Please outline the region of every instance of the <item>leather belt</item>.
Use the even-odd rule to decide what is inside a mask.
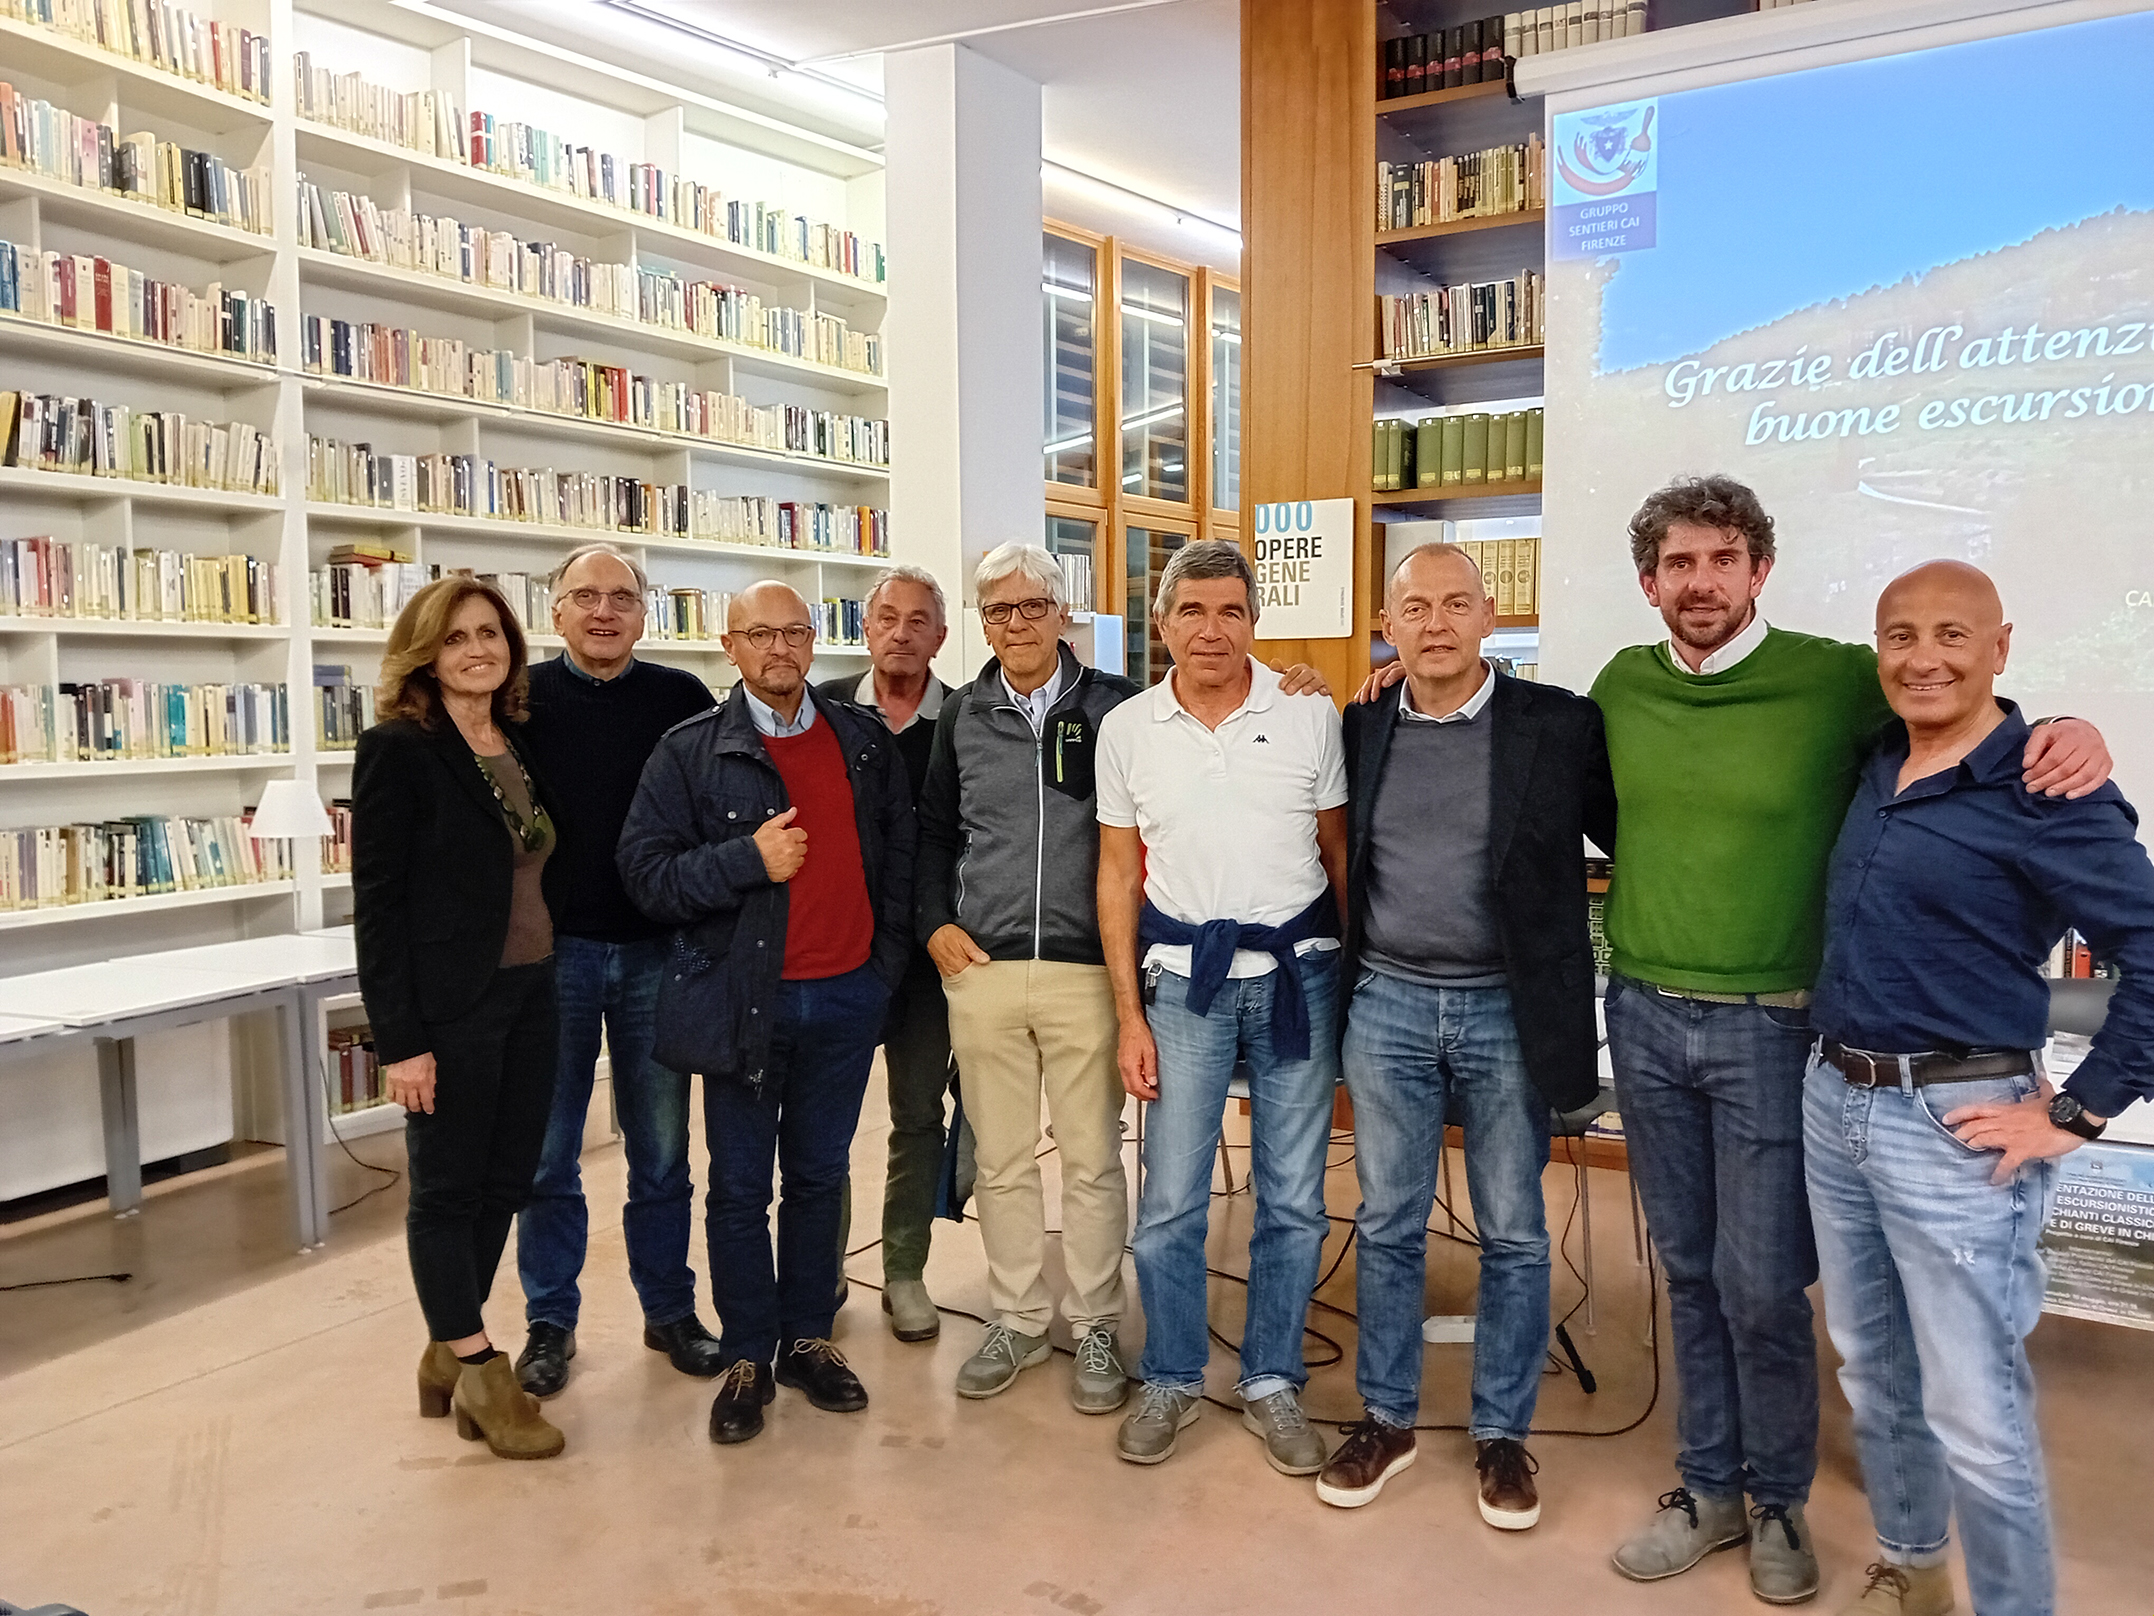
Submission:
[[[1754,1005],[1782,1008],[1806,1008],[1813,1002],[1812,990],[1792,990],[1768,993],[1724,993],[1668,987],[1657,984],[1648,984],[1657,993],[1665,997],[1717,1004]]]
[[[1992,1051],[1962,1057],[1943,1052],[1923,1052],[1903,1056],[1853,1049],[1830,1040],[1821,1040],[1820,1053],[1824,1061],[1838,1069],[1851,1084],[1874,1087],[1899,1087],[1903,1083],[1902,1062],[1906,1068],[1906,1080],[1917,1086],[2034,1074],[2033,1056],[2027,1051]]]

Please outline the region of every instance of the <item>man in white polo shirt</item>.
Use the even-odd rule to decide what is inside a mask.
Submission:
[[[1179,550],[1162,575],[1154,615],[1175,665],[1168,677],[1103,719],[1097,754],[1100,932],[1119,1019],[1118,1061],[1125,1088],[1150,1106],[1144,1146],[1145,1178],[1133,1248],[1146,1323],[1140,1406],[1122,1422],[1117,1452],[1132,1463],[1157,1464],[1173,1454],[1178,1431],[1199,1416],[1209,1350],[1205,1251],[1212,1171],[1230,1079],[1239,1061],[1250,1069],[1255,1219],[1239,1385],[1246,1426],[1264,1440],[1268,1463],[1289,1476],[1320,1470],[1327,1448],[1302,1415],[1303,1329],[1327,1229],[1322,1181],[1337,1077],[1338,939],[1345,888],[1347,790],[1339,715],[1329,700],[1283,695],[1279,679],[1250,656],[1258,613],[1253,572],[1235,544],[1212,540]]]

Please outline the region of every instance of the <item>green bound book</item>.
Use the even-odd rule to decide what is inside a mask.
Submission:
[[[1527,427],[1527,411],[1517,411],[1506,416],[1505,446],[1504,455],[1505,465],[1504,476],[1507,481],[1519,481],[1525,478],[1525,458]]]
[[[1490,417],[1484,413],[1475,413],[1464,416],[1463,435],[1463,482],[1468,485],[1480,485],[1486,481]]]
[[[1416,487],[1430,487],[1439,485],[1442,480],[1442,417],[1432,415],[1421,419],[1416,425]]]
[[[1541,407],[1527,410],[1525,453],[1525,474],[1529,479],[1538,480],[1543,477],[1543,449],[1544,411]]]
[[[1391,485],[1387,481],[1387,468],[1388,452],[1386,423],[1378,419],[1372,426],[1372,487],[1376,492],[1388,491]]]
[[[1463,481],[1464,453],[1463,445],[1464,417],[1455,414],[1442,417],[1441,425],[1441,484],[1454,487]]]
[[[1397,486],[1402,489],[1410,489],[1417,486],[1417,428],[1402,419],[1392,423],[1399,446],[1399,476]]]

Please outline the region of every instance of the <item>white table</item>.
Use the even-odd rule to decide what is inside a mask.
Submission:
[[[329,993],[349,990],[356,980],[355,949],[347,937],[284,935],[154,953],[0,980],[0,1057],[42,1052],[71,1037],[91,1037],[98,1057],[109,1201],[115,1216],[130,1216],[141,1208],[142,1183],[134,1040],[141,1034],[264,1010],[278,1014],[281,1080],[293,1233],[301,1250],[318,1246],[326,1239],[328,1215],[322,1121],[326,1094],[312,1032],[315,1007]]]

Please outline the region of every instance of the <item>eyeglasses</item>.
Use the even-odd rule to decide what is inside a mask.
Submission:
[[[779,628],[767,626],[757,626],[729,631],[732,637],[744,640],[758,652],[768,650],[780,635],[789,647],[798,649],[808,646],[814,638],[814,629],[808,624],[795,623]]]
[[[1016,602],[1001,602],[984,605],[979,609],[984,623],[996,626],[1006,626],[1012,619],[1013,613],[1019,613],[1027,621],[1040,621],[1056,607],[1051,598],[1035,597]]]
[[[640,594],[627,590],[604,591],[590,587],[579,587],[566,592],[566,598],[580,609],[588,611],[596,608],[601,600],[609,602],[616,610],[624,613],[640,609],[646,604]]]

